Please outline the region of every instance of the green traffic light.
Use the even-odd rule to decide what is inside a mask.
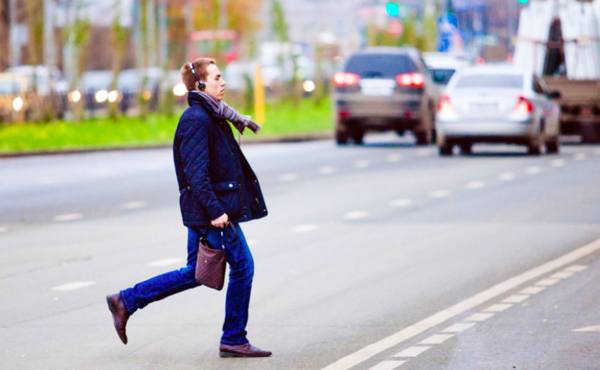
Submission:
[[[524,5],[529,3],[529,0],[518,0],[519,4],[520,4]]]
[[[400,12],[398,3],[393,1],[388,1],[385,6],[386,14],[391,17],[398,17]]]

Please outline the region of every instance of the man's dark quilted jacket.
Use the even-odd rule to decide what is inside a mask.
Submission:
[[[232,222],[242,222],[267,216],[267,210],[258,180],[234,138],[231,128],[227,122],[213,118],[203,107],[200,100],[191,91],[188,96],[189,108],[182,114],[176,130],[173,148],[175,166],[180,192],[180,205],[183,221],[186,226],[209,226],[211,221],[226,213]]]

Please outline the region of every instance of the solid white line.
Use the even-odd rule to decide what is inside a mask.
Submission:
[[[534,175],[538,174],[542,172],[541,168],[538,166],[531,166],[527,168],[525,172],[529,175]]]
[[[298,179],[298,175],[294,173],[287,173],[289,174],[284,174],[280,176],[279,177],[279,181],[286,182],[290,182],[294,181]]]
[[[431,348],[431,346],[411,346],[396,354],[391,357],[416,357]]]
[[[293,232],[298,233],[303,233],[313,231],[317,229],[318,229],[318,225],[310,224],[303,224],[305,225],[301,225],[295,226],[292,230]]]
[[[467,182],[466,188],[469,189],[473,190],[480,189],[484,187],[485,187],[485,182],[479,181],[472,181],[468,183]]]
[[[535,283],[535,285],[543,286],[548,287],[554,285],[560,281],[561,280],[555,279],[545,278],[547,279],[543,279]]]
[[[327,175],[330,174],[335,173],[336,170],[335,167],[331,166],[323,166],[319,168],[319,173],[323,175]]]
[[[437,198],[437,199],[449,197],[451,194],[451,192],[447,190],[436,190],[429,193],[429,196],[433,198]]]
[[[511,303],[515,304],[516,303],[520,303],[528,299],[529,297],[528,295],[524,295],[514,294],[503,300],[502,303]]]
[[[386,160],[391,163],[400,161],[401,159],[402,161],[402,156],[398,154],[391,154],[387,156]]]
[[[573,330],[573,332],[600,332],[600,325],[596,325],[594,326],[590,326],[577,329]]]
[[[412,201],[409,199],[397,199],[390,202],[390,206],[395,207],[409,207],[411,204],[412,206]]]
[[[517,176],[513,173],[511,172],[507,172],[505,173],[501,173],[498,177],[499,180],[504,181],[513,181],[516,177]]]
[[[130,210],[143,208],[147,206],[148,204],[147,202],[141,201],[132,201],[130,202],[124,203],[120,205],[120,208],[123,209]]]
[[[54,216],[53,220],[57,222],[66,222],[78,220],[83,218],[83,215],[80,213],[71,213],[67,214],[63,214]]]
[[[455,335],[453,334],[434,334],[421,342],[418,344],[429,345],[435,345],[440,344],[453,337]]]
[[[492,305],[483,310],[485,312],[493,312],[497,313],[502,312],[513,306],[513,304],[495,304],[493,305]]]
[[[450,326],[441,331],[447,333],[460,333],[467,330],[475,325],[475,323],[459,323]]]
[[[542,291],[545,290],[545,287],[537,286],[530,286],[518,292],[518,294],[522,294],[531,295],[537,294]]]
[[[495,314],[496,313],[492,313],[478,312],[480,313],[476,313],[468,317],[465,321],[481,322],[486,320],[494,316]]]
[[[344,219],[349,220],[357,220],[366,218],[368,215],[369,214],[365,211],[351,211],[353,212],[349,212],[344,215]]]
[[[393,370],[407,362],[404,360],[385,360],[370,368],[369,370]]]
[[[73,282],[53,287],[52,290],[59,291],[71,291],[83,288],[90,286],[97,284],[96,283],[92,281],[79,281],[77,282]]]
[[[166,258],[164,259],[158,260],[147,263],[146,265],[150,267],[163,267],[182,264],[185,261],[181,258]]]
[[[359,168],[365,168],[369,167],[370,163],[370,161],[366,160],[358,160],[354,162],[354,167]]]
[[[348,369],[378,354],[449,320],[464,312],[491,300],[511,290],[532,280],[562,267],[600,250],[600,239],[578,248],[555,259],[536,267],[493,286],[467,299],[439,312],[374,343],[370,344],[363,348],[338,360],[325,368],[327,370],[333,370]]]

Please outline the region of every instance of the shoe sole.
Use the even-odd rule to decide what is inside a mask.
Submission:
[[[122,343],[126,345],[127,344],[127,340],[122,337],[121,336],[118,331],[116,327],[116,325],[114,321],[114,317],[116,314],[116,308],[113,303],[109,296],[106,296],[106,300],[109,310],[111,313],[113,320],[113,326],[114,326],[118,336]]]
[[[252,355],[240,354],[232,352],[228,352],[220,351],[219,356],[222,358],[255,358],[270,357],[271,355],[272,354],[264,355]]]

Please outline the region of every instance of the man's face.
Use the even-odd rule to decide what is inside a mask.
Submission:
[[[207,68],[207,76],[205,92],[218,100],[222,100],[224,96],[226,83],[225,82],[218,67],[214,64],[210,64]]]

